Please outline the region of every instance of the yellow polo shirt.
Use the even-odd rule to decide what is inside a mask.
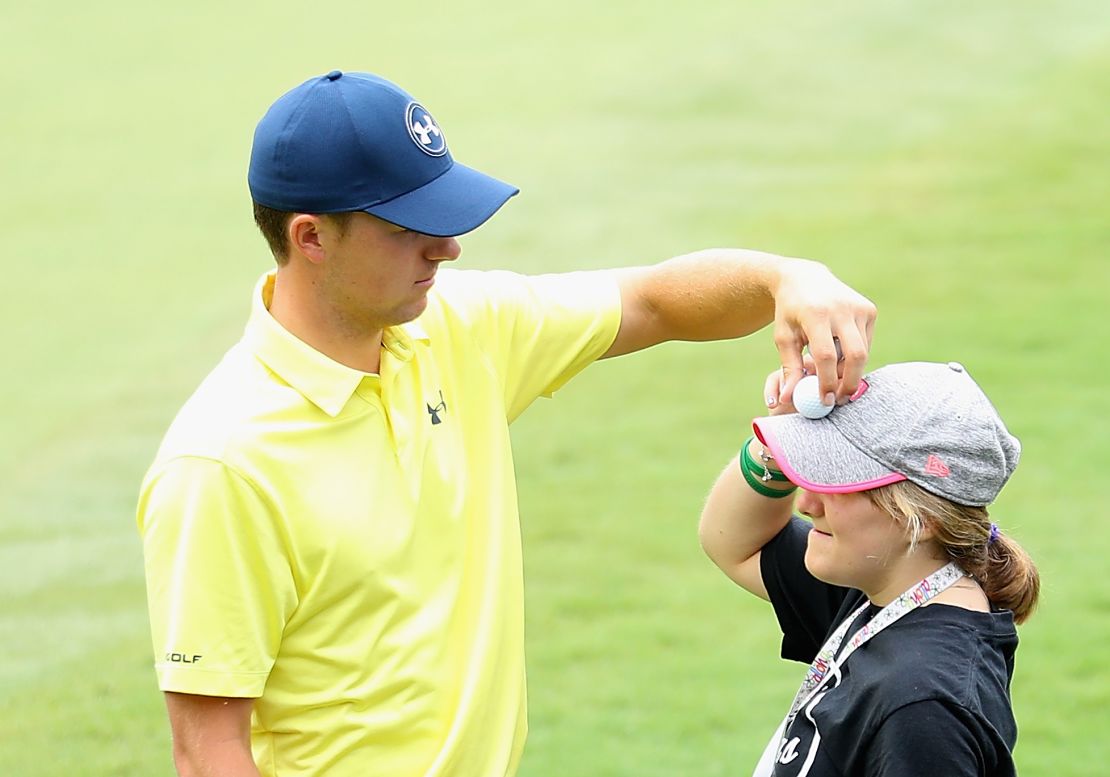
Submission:
[[[161,690],[213,696],[255,697],[251,744],[261,773],[269,777],[510,776],[518,763],[526,734],[522,567],[517,499],[507,424],[538,396],[551,393],[608,349],[619,328],[620,302],[616,282],[604,272],[538,276],[443,269],[420,319],[384,332],[380,376],[341,366],[288,333],[267,312],[274,276],[259,282],[246,332],[184,406],[170,428],[141,488],[137,522],[142,536],[157,675]]]

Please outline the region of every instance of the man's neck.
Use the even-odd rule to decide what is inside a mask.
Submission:
[[[343,365],[362,372],[375,373],[379,371],[383,330],[379,329],[371,332],[359,331],[354,327],[345,325],[324,305],[320,304],[309,294],[299,294],[297,279],[287,277],[279,270],[275,279],[272,298],[268,307],[270,313],[279,324],[293,335],[324,355]]]

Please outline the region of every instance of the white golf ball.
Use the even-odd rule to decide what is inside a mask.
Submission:
[[[804,417],[815,420],[825,417],[833,410],[835,405],[824,405],[821,400],[818,377],[814,375],[809,375],[801,379],[796,385],[793,392],[793,403],[798,412]]]

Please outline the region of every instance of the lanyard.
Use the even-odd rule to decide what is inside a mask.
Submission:
[[[810,700],[835,666],[844,664],[853,652],[887,627],[911,611],[924,604],[961,579],[965,574],[954,562],[949,564],[925,578],[904,592],[852,635],[840,655],[836,655],[850,626],[870,603],[866,602],[844,620],[822,647],[810,666],[792,703],[787,717],[792,718],[802,706]]]
[[[853,652],[884,629],[911,611],[924,604],[961,579],[965,573],[954,563],[950,563],[905,591],[853,634],[840,655],[836,655],[850,626],[866,608],[870,602],[865,602],[842,622],[821,648],[808,670],[786,716],[767,745],[753,773],[753,777],[769,777],[773,772],[779,749],[789,727],[797,713],[817,692],[825,680],[832,675],[832,669],[842,665]]]

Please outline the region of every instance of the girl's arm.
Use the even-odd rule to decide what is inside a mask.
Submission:
[[[699,534],[701,544],[706,553],[727,576],[743,588],[765,600],[769,598],[760,570],[760,549],[779,533],[790,519],[793,497],[773,498],[760,494],[748,483],[741,471],[739,461],[734,457],[718,478],[710,492],[700,519]],[[773,472],[777,471],[773,459],[765,462],[761,457],[763,445],[753,438],[748,449],[752,461],[766,465]],[[788,482],[776,480],[760,481],[764,487],[778,491],[789,491],[794,487]]]

